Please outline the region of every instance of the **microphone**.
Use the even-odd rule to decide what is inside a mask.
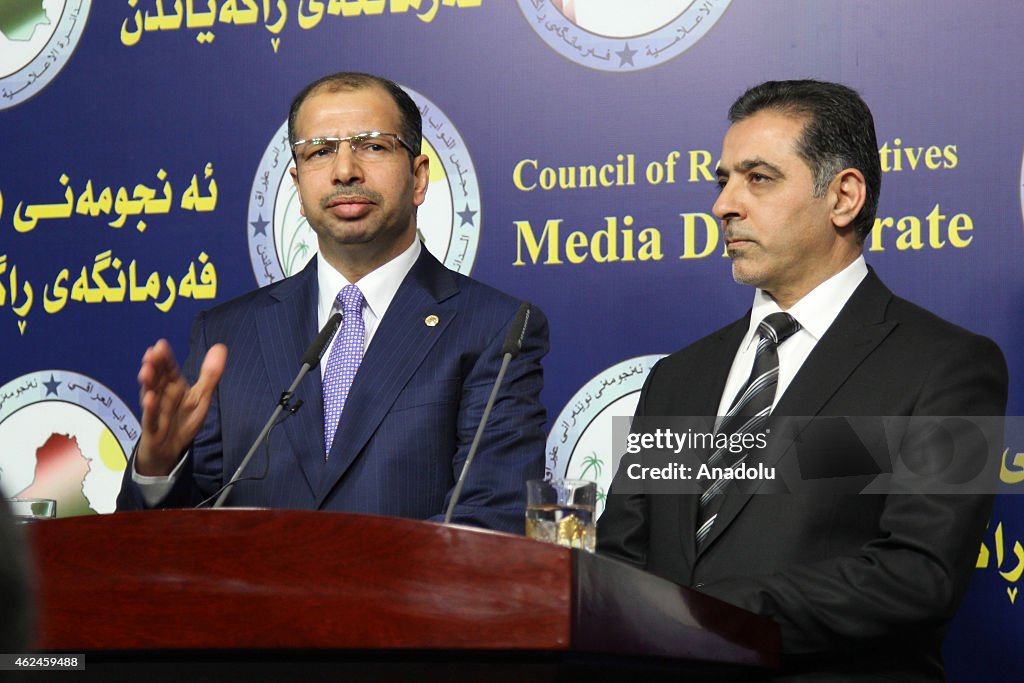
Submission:
[[[444,524],[449,524],[468,474],[469,469],[478,449],[488,419],[496,399],[497,393],[511,360],[520,352],[530,318],[531,307],[530,303],[524,301],[519,308],[510,326],[500,351],[503,356],[500,368],[461,472],[451,497],[444,519]]]
[[[501,349],[502,355],[510,355],[510,359],[515,357],[521,349],[530,317],[531,309],[530,303],[524,301],[519,308],[507,333]]]
[[[302,357],[301,364],[310,366],[306,370],[307,372],[317,367],[329,344],[341,322],[342,316],[340,312],[337,312],[332,315],[313,341]]]
[[[224,488],[211,508],[220,508],[247,466],[257,449],[266,438],[281,413],[286,409],[293,414],[301,405],[301,401],[293,407],[289,404],[298,385],[307,373],[318,365],[329,344],[341,322],[342,314],[336,312],[329,319],[302,357],[299,371],[289,388],[283,392],[273,413],[252,445],[229,481]]]

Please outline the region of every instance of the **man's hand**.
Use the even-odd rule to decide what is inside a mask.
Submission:
[[[142,413],[141,426],[142,432],[135,459],[135,469],[138,474],[146,476],[165,476],[171,473],[197,434],[207,414],[213,394],[225,368],[228,350],[222,343],[211,346],[204,359],[197,382],[191,387],[181,375],[172,350],[167,340],[162,339],[145,351],[138,376]]]

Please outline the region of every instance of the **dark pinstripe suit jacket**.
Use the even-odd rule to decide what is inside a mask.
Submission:
[[[295,392],[303,407],[272,432],[269,444],[248,465],[246,476],[265,475],[237,484],[226,504],[356,512],[436,520],[442,518],[500,365],[499,349],[520,302],[494,289],[446,269],[424,248],[380,323],[354,380],[330,455],[325,459],[320,371],[308,374]],[[317,332],[317,280],[315,258],[302,272],[200,314],[193,326],[184,375],[193,381],[208,347],[222,341],[229,349],[228,365],[206,419],[180,475],[161,507],[191,506],[213,493],[231,476],[298,369],[300,357]],[[543,381],[540,361],[548,349],[546,319],[535,308],[519,355],[511,363],[452,521],[521,533],[525,503],[524,480],[544,476],[544,409],[538,400]],[[118,501],[118,510],[143,508],[142,496],[127,474]],[[430,314],[440,319],[435,327],[424,323]]]

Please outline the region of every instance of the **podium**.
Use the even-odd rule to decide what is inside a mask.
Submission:
[[[506,534],[397,518],[311,511],[222,509],[218,510],[164,510],[57,519],[28,525],[27,535],[34,558],[38,609],[33,650],[42,653],[86,653],[86,672],[99,680],[236,680],[259,681],[307,680],[321,672],[335,680],[595,680],[675,678],[690,672],[705,680],[749,680],[767,676],[778,661],[778,630],[769,620],[610,559]]]

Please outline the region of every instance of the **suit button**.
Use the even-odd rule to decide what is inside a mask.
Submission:
[[[704,583],[702,582],[694,585],[693,588],[698,590],[702,588],[704,585]]]

